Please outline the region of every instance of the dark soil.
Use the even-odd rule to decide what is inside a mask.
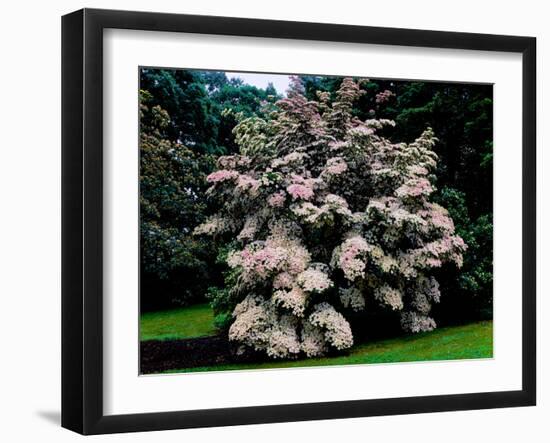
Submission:
[[[140,374],[146,374],[157,373],[175,369],[180,369],[227,364],[241,362],[257,362],[265,360],[264,356],[257,353],[248,352],[244,355],[237,356],[229,342],[227,336],[215,336],[175,340],[148,340],[140,343]]]
[[[140,342],[140,374],[147,374],[159,373],[176,369],[186,369],[207,366],[212,366],[235,363],[257,363],[264,362],[269,360],[264,353],[254,351],[246,348],[245,352],[237,354],[235,346],[229,342],[227,335],[214,336],[174,340],[149,340]],[[334,351],[327,353],[328,357],[348,354],[347,351]]]
[[[227,363],[231,362],[231,354],[228,339],[221,336],[214,336],[189,339],[173,340],[151,340],[140,342],[140,373],[145,374],[162,372],[167,370],[189,368]]]

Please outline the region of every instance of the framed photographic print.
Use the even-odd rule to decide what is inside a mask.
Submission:
[[[536,396],[535,50],[535,38],[231,18],[85,9],[62,17],[63,182],[62,426],[84,434],[92,434],[535,405]]]

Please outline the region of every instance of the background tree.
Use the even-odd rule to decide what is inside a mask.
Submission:
[[[213,170],[214,157],[237,150],[232,131],[238,119],[258,114],[262,105],[274,92],[273,87],[263,90],[228,78],[224,72],[151,69],[142,69],[140,77],[140,150],[141,304],[143,310],[161,309],[204,301],[209,286],[221,283],[220,267],[215,260],[217,250],[213,245],[190,235],[191,230],[215,209],[206,199],[206,175]]]
[[[211,156],[198,154],[179,143],[171,141],[166,134],[170,131],[170,118],[167,112],[158,105],[151,105],[153,98],[149,92],[140,90],[140,209],[141,305],[144,310],[157,309],[180,305],[200,300],[206,291],[212,276],[210,264],[215,256],[207,242],[191,235],[192,228],[203,220],[206,207],[204,196],[206,185],[205,176],[212,170],[213,160]]]
[[[152,96],[150,106],[160,105],[170,116],[170,120],[164,130],[167,138],[173,142],[177,142],[192,148],[195,152],[204,153],[214,153],[217,149],[216,140],[216,120],[212,110],[212,105],[205,87],[196,71],[186,70],[142,69],[140,73],[140,88],[149,92]]]
[[[271,97],[278,98],[277,93],[271,85],[264,90],[244,83],[238,78],[229,79],[225,72],[182,70],[154,69],[143,68],[140,73],[140,88],[152,94],[151,106],[159,105],[169,113],[171,119],[165,130],[165,136],[172,141],[181,143],[199,153],[207,153],[215,155],[222,155],[234,152],[237,148],[234,142],[232,131],[237,122],[235,115],[241,113],[245,118],[259,113],[263,103]],[[227,108],[233,112],[222,116]]]

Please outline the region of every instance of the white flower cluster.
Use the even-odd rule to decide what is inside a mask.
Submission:
[[[333,283],[325,272],[322,271],[313,267],[311,267],[306,270],[298,275],[297,282],[304,291],[309,292],[315,292],[320,293],[324,291],[333,286]]]
[[[321,356],[328,351],[328,344],[326,340],[322,329],[308,322],[304,324],[301,333],[302,346],[302,350],[308,357],[312,357]]]
[[[291,311],[295,316],[299,317],[303,317],[306,307],[307,299],[308,295],[302,288],[295,286],[288,290],[280,289],[274,292],[272,298],[274,303],[281,306],[286,309]]]
[[[365,270],[367,263],[367,253],[371,248],[365,239],[358,235],[354,235],[343,242],[341,246],[334,251],[333,256],[333,262],[337,262],[339,266],[348,280],[352,281],[365,276]]]
[[[314,306],[313,311],[309,318],[310,323],[324,331],[324,337],[327,342],[337,349],[345,349],[351,347],[353,344],[353,337],[350,325],[343,316],[343,315],[336,311],[333,306],[325,302],[323,302]]]
[[[203,234],[212,236],[227,231],[229,228],[229,224],[227,220],[223,217],[217,216],[219,215],[215,215],[210,217],[203,223],[196,227],[193,231],[195,235],[201,235]]]
[[[401,292],[397,289],[393,288],[388,285],[384,284],[384,285],[377,287],[374,292],[375,298],[379,301],[390,307],[393,310],[399,310],[403,309],[403,296]]]
[[[331,346],[339,350],[349,348],[353,343],[353,338],[350,326],[343,316],[327,303],[321,303],[314,306],[312,314],[307,318],[301,318],[287,314],[278,314],[276,307],[273,303],[259,296],[249,295],[235,308],[234,315],[235,319],[229,330],[229,339],[245,345],[257,351],[264,351],[273,358],[293,358],[303,351],[308,357],[322,355]]]
[[[290,165],[288,164],[301,162],[309,156],[305,153],[299,152],[292,152],[281,158],[275,158],[271,163],[271,167],[274,169]]]
[[[296,329],[296,319],[288,315],[279,316],[274,305],[264,300],[260,296],[248,295],[235,309],[234,314],[235,320],[229,330],[229,339],[248,346],[258,351],[264,351],[272,357],[277,358],[296,356],[300,351],[300,344]]]

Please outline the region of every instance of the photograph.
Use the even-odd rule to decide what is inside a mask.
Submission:
[[[541,88],[550,71],[550,28],[543,2],[506,3],[465,0],[452,8],[434,0],[396,0],[390,4],[348,1],[333,2],[279,0],[276,4],[243,0],[187,2],[31,0],[5,3],[2,33],[2,174],[2,337],[0,442],[17,443],[131,442],[136,443],[329,443],[368,440],[390,443],[549,442],[550,384],[543,379],[550,370],[550,321],[546,321],[550,279],[550,157],[542,153],[550,115],[550,87]]]
[[[493,358],[493,84],[426,81],[419,79],[365,78],[289,73],[238,72],[139,66],[139,200],[140,252],[139,375],[238,370],[255,370]]]

